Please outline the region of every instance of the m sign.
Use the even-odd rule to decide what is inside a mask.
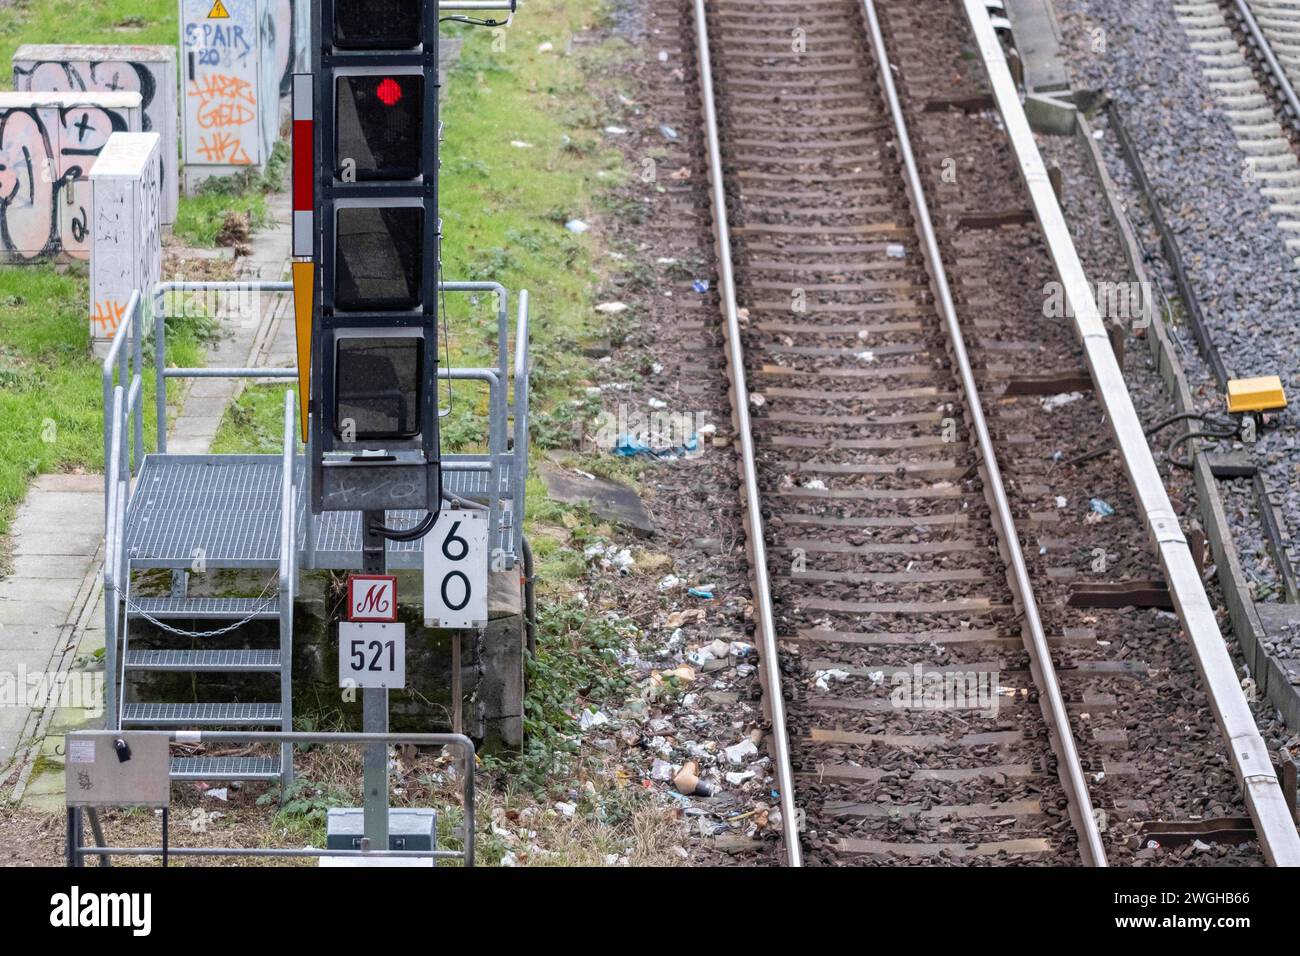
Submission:
[[[397,618],[396,577],[388,575],[362,575],[354,574],[348,576],[347,617],[350,622],[395,622]]]

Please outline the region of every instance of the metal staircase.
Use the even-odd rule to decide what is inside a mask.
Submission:
[[[292,392],[285,395],[283,452],[278,455],[176,455],[166,453],[166,384],[169,379],[217,376],[296,380],[294,369],[191,369],[166,367],[165,294],[182,291],[292,291],[287,282],[219,283],[161,283],[152,293],[157,452],[145,455],[143,414],[144,310],[139,296],[132,297],[104,365],[106,494],[105,521],[106,726],[179,730],[293,730],[291,666],[293,658],[293,612],[300,568],[348,569],[361,567],[361,520],[356,513],[310,514],[307,460],[298,454],[298,409]],[[513,568],[522,549],[522,529],[513,517],[522,512],[528,461],[528,292],[519,292],[513,368],[508,359],[506,288],[491,282],[446,283],[443,291],[498,295],[498,364],[493,368],[439,369],[439,377],[488,385],[489,432],[487,454],[444,455],[444,485],[451,493],[487,504],[494,563]],[[132,699],[133,677],[149,673],[279,676],[279,692],[250,700],[145,701]],[[288,784],[292,778],[292,747],[284,745],[277,756],[173,756],[172,780],[203,781],[265,780]],[[189,572],[198,562],[208,572],[226,569],[265,571],[266,589],[257,597],[210,597],[189,594]],[[265,646],[230,649],[207,646],[256,622],[278,621],[278,639]],[[162,597],[133,594],[133,575],[160,569],[172,571],[172,592]],[[422,542],[389,541],[387,547],[389,568],[422,568]],[[389,512],[387,524],[399,528],[418,524],[424,512]],[[149,647],[132,646],[133,631],[138,639],[145,622],[151,627]]]

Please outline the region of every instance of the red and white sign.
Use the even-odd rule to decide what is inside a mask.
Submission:
[[[353,574],[348,577],[347,619],[352,622],[395,622],[397,618],[396,577],[388,575],[363,575]]]

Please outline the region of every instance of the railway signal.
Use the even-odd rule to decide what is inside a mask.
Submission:
[[[310,259],[295,266],[301,389],[308,397],[303,414],[312,467],[313,511],[438,510],[441,492],[437,389],[439,239],[438,198],[438,2],[432,0],[321,0],[314,79],[298,77],[294,95],[295,255]]]

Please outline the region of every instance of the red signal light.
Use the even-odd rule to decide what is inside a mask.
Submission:
[[[390,107],[394,106],[402,99],[403,93],[401,86],[391,77],[383,80],[379,85],[376,92],[381,102],[385,105]]]

